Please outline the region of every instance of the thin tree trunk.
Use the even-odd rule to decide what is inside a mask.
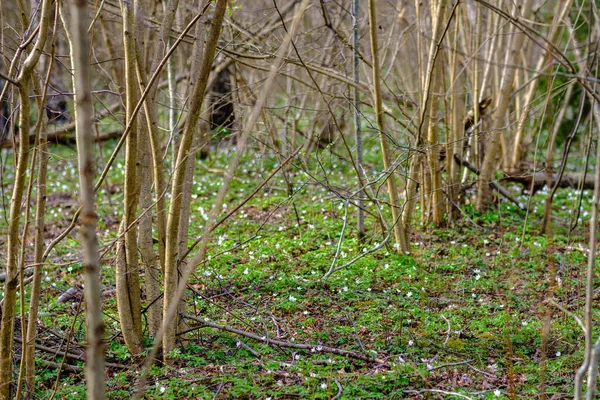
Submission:
[[[444,212],[441,171],[439,165],[439,135],[437,122],[434,118],[437,111],[437,105],[440,97],[433,92],[440,92],[439,87],[443,78],[441,72],[441,60],[433,65],[431,86],[432,90],[428,92],[432,98],[432,104],[428,111],[430,115],[428,119],[428,142],[429,148],[427,153],[429,158],[430,184],[430,204],[429,211],[432,216],[434,224],[438,226],[442,225],[444,221]],[[446,8],[446,0],[440,0],[436,15],[436,23],[435,27],[439,30],[443,28],[441,23],[444,19]],[[434,37],[438,37],[442,33],[434,31],[439,34]],[[439,49],[438,55],[443,50]],[[432,45],[431,51],[435,51]]]
[[[162,154],[162,149],[159,137],[158,127],[157,104],[157,90],[158,86],[155,82],[150,89],[147,99],[144,103],[144,107],[148,129],[152,152],[154,181],[155,185],[156,201],[157,231],[159,250],[159,257],[161,269],[165,269],[166,223],[166,208],[165,195],[166,187],[164,175],[164,164]],[[179,2],[179,0],[169,0],[165,7],[161,28],[153,50],[152,63],[150,67],[150,75],[154,74],[159,66],[162,59],[167,51],[167,45],[175,17]],[[138,58],[138,76],[141,86],[145,88],[147,79],[141,65],[142,60]],[[176,81],[173,76],[169,75],[169,93],[173,96],[172,90],[175,90]],[[168,69],[173,67],[173,54],[167,65]],[[176,111],[172,108],[169,112],[170,118],[173,118]],[[170,125],[171,135],[176,127]],[[174,122],[170,119],[170,124]],[[170,102],[174,102],[173,98]]]
[[[513,86],[516,68],[513,67],[518,63],[519,52],[523,43],[524,35],[518,27],[513,24],[512,31],[512,41],[510,51],[507,55],[498,97],[498,103],[495,116],[493,120],[492,133],[484,157],[479,178],[479,185],[477,193],[476,206],[477,210],[481,211],[485,211],[490,203],[491,197],[491,190],[489,184],[495,171],[496,159],[498,155],[500,135],[507,121],[506,116]],[[527,19],[531,11],[532,4],[532,0],[524,0],[521,7],[515,7],[513,14],[516,18],[522,16]],[[523,10],[519,16],[519,9]]]
[[[523,150],[523,142],[525,134],[525,127],[528,121],[528,117],[533,103],[535,94],[539,88],[537,84],[540,74],[548,65],[548,61],[552,53],[549,45],[543,52],[536,65],[533,73],[537,75],[530,80],[528,89],[524,99],[524,104],[517,128],[513,145],[512,156],[510,161],[509,170],[516,171],[521,160]],[[557,39],[560,29],[560,23],[571,8],[572,0],[567,0],[562,2],[557,2],[553,20],[548,38],[549,43],[554,43]],[[521,107],[516,107],[517,110],[521,110]]]
[[[189,153],[186,160],[182,160],[181,165],[185,170],[185,174],[182,191],[181,211],[179,225],[177,260],[178,276],[181,276],[181,271],[185,268],[186,262],[181,256],[187,252],[187,245],[189,237],[189,227],[191,212],[191,196],[193,187],[195,160],[199,144],[206,145],[210,134],[210,128],[205,118],[200,118],[197,128],[197,132],[193,135]],[[198,81],[204,46],[206,22],[206,18],[202,17],[195,29],[195,36],[197,39],[194,43],[192,54],[192,73],[190,79],[192,87]],[[179,331],[185,331],[187,328],[187,321],[181,318],[177,318],[176,322],[176,326]],[[186,299],[184,295],[179,302],[179,313],[186,313]],[[176,159],[174,165],[179,162]]]
[[[137,227],[134,222],[139,199],[138,168],[138,132],[136,118],[132,114],[139,97],[135,63],[136,55],[135,44],[134,5],[131,1],[121,1],[123,25],[123,39],[125,59],[125,67],[126,119],[132,126],[126,141],[124,189],[124,211],[119,233],[122,237],[118,243],[116,270],[116,296],[120,322],[124,339],[130,353],[135,356],[142,351],[142,335],[139,273],[137,243]]]
[[[360,93],[357,87],[354,87],[353,98],[353,103],[356,149],[356,162],[358,173],[363,174],[363,160],[362,137],[361,129],[360,106]],[[353,73],[354,81],[357,85],[360,81],[359,72],[359,56],[358,52],[359,43],[358,20],[358,0],[353,0],[352,5],[353,37]],[[359,198],[357,212],[357,229],[359,246],[363,243],[365,234],[364,221],[364,194],[362,190],[358,194]]]
[[[451,88],[452,94],[450,102],[450,124],[447,142],[446,157],[446,169],[448,172],[448,195],[449,199],[447,212],[450,220],[454,220],[458,213],[457,207],[461,204],[459,197],[460,174],[461,166],[454,162],[454,154],[457,154],[463,160],[464,120],[464,102],[462,96],[462,84],[465,80],[458,71],[458,51],[454,51],[451,56]],[[455,19],[455,35],[453,48],[457,49],[460,23],[461,19]]]
[[[146,124],[139,124],[139,142],[141,171],[140,178],[140,210],[145,213],[140,217],[139,224],[139,249],[144,271],[144,291],[147,305],[147,323],[146,328],[150,336],[153,337],[159,328],[162,319],[160,301],[157,301],[161,295],[160,290],[160,266],[157,261],[157,255],[153,247],[152,226],[152,191],[152,155],[148,132]],[[141,112],[145,115],[145,111]]]
[[[427,65],[427,71],[422,93],[420,97],[420,116],[418,122],[418,131],[413,147],[418,150],[412,154],[409,170],[409,176],[406,191],[406,204],[402,216],[402,220],[408,233],[410,230],[410,226],[415,205],[416,195],[416,191],[418,183],[419,170],[421,169],[423,156],[420,150],[423,139],[422,131],[424,126],[429,126],[431,93],[431,83],[434,76],[434,69],[441,44],[445,34],[443,22],[436,8],[433,30],[433,38],[430,47]],[[451,19],[458,4],[458,3],[456,3],[451,14]],[[423,209],[422,212],[427,211]]]
[[[409,251],[409,247],[403,222],[400,217],[401,213],[399,206],[398,193],[394,170],[391,159],[391,153],[389,147],[389,142],[385,128],[380,85],[380,71],[376,32],[377,28],[375,2],[374,0],[369,0],[369,15],[370,37],[372,53],[373,75],[373,92],[374,108],[381,145],[384,168],[389,174],[387,181],[388,194],[390,199],[391,206],[393,230],[396,242],[397,251],[404,253]]]
[[[38,141],[38,172],[36,186],[36,199],[34,245],[34,267],[32,285],[31,289],[27,325],[25,366],[26,364],[26,381],[29,392],[35,390],[35,347],[37,335],[38,318],[43,262],[43,254],[45,245],[44,240],[44,230],[46,202],[47,169],[49,156],[48,152],[47,129],[47,120],[44,113],[39,116],[44,118],[43,122],[40,128]],[[49,64],[47,67],[47,73],[39,109],[43,109],[50,79],[54,63],[56,32],[56,25],[50,53]],[[58,14],[58,7],[54,11]],[[59,18],[57,14],[55,18]]]
[[[598,358],[599,355],[597,343],[594,347],[593,341],[593,331],[594,325],[593,316],[594,294],[594,287],[596,260],[598,225],[598,220],[600,197],[600,168],[596,168],[594,195],[592,203],[592,208],[590,224],[588,263],[586,282],[586,299],[584,311],[585,337],[585,343],[584,360],[575,375],[574,390],[574,400],[580,400],[582,397],[582,385],[584,376],[588,373],[588,388],[587,399],[594,399],[596,392],[596,385]],[[596,159],[600,161],[600,105],[596,102],[592,100],[592,108],[596,122],[598,139],[596,151]],[[589,387],[591,383],[595,387]]]
[[[177,163],[174,167],[174,175],[171,192],[171,201],[169,209],[166,231],[165,266],[163,309],[163,323],[165,332],[163,339],[163,354],[166,362],[168,361],[169,353],[175,348],[176,324],[172,324],[168,319],[167,311],[175,299],[178,279],[177,260],[180,215],[181,211],[183,185],[185,178],[185,164],[181,163],[187,159],[198,122],[213,61],[228,0],[217,0],[210,33],[204,51],[198,79],[192,90],[189,113],[179,148],[177,159]]]
[[[98,217],[95,207],[94,175],[95,171],[93,127],[93,108],[90,75],[90,47],[87,31],[89,25],[88,18],[87,2],[83,0],[74,0],[71,4],[72,52],[71,56],[74,75],[75,109],[77,144],[79,167],[81,213],[81,226],[80,230],[83,244],[83,267],[84,271],[87,331],[86,367],[85,371],[87,391],[87,399],[105,399],[104,366],[104,349],[103,342],[104,327],[102,311],[102,294],[100,266],[96,233],[96,226]]]
[[[27,175],[29,140],[20,140],[15,166],[15,179],[11,201],[7,237],[8,257],[6,265],[6,276],[4,292],[4,304],[0,324],[0,400],[8,400],[12,398],[12,359],[14,335],[14,323],[16,307],[16,299],[18,279],[19,229],[22,199]],[[17,80],[20,98],[19,126],[23,135],[27,135],[30,125],[29,121],[30,115],[29,85],[32,78],[33,71],[38,62],[47,38],[49,22],[49,17],[52,5],[51,0],[44,0],[42,4],[38,35],[34,47],[24,63]]]

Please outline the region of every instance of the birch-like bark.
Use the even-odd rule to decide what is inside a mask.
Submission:
[[[71,52],[72,66],[74,75],[75,109],[77,144],[79,168],[81,215],[80,219],[83,250],[82,264],[84,269],[87,331],[86,366],[85,372],[87,392],[87,398],[100,400],[105,398],[104,368],[104,348],[102,343],[104,330],[102,311],[102,295],[100,266],[96,233],[96,228],[98,216],[95,207],[94,177],[95,172],[94,151],[93,108],[90,75],[90,47],[87,31],[89,24],[87,5],[86,0],[74,0],[71,4],[71,25],[72,33]]]
[[[375,2],[374,0],[369,0],[368,4],[369,12],[369,17],[370,37],[372,54],[373,74],[373,93],[374,109],[381,145],[384,168],[389,174],[387,181],[388,194],[390,199],[391,207],[393,230],[395,238],[397,251],[404,253],[409,251],[409,247],[403,222],[400,217],[401,213],[398,197],[398,192],[389,146],[389,142],[385,128],[380,85],[380,72],[378,48],[376,32],[377,28]]]
[[[512,41],[509,54],[507,54],[498,96],[496,111],[493,121],[492,132],[488,145],[486,149],[479,177],[479,185],[477,193],[476,206],[477,210],[481,211],[485,211],[490,203],[491,197],[491,190],[489,184],[495,171],[496,159],[498,155],[500,137],[502,130],[507,123],[506,116],[510,100],[515,74],[516,68],[514,68],[518,61],[520,50],[523,44],[524,34],[517,26],[513,25],[511,30]],[[524,0],[523,4],[519,7],[514,7],[513,15],[516,19],[521,16],[527,18],[531,12],[532,4],[532,0]],[[519,9],[523,12],[519,15]]]
[[[16,308],[16,301],[18,278],[19,228],[22,202],[25,184],[27,177],[27,170],[29,147],[29,140],[20,140],[15,172],[15,180],[11,199],[7,238],[8,256],[6,267],[6,276],[4,292],[4,302],[0,324],[0,400],[8,400],[12,398],[11,388],[12,374],[12,358],[14,338],[14,324]],[[44,0],[42,4],[38,36],[31,52],[24,62],[17,80],[20,98],[19,126],[23,136],[28,134],[30,126],[30,110],[29,87],[34,69],[38,62],[47,38],[50,12],[52,8],[52,1]]]

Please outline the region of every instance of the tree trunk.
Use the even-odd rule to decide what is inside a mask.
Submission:
[[[493,120],[492,133],[486,149],[479,178],[479,185],[477,193],[476,206],[477,210],[481,212],[485,211],[490,203],[491,199],[491,190],[489,184],[493,177],[495,171],[496,159],[498,155],[500,135],[506,124],[506,118],[512,90],[516,68],[513,67],[518,63],[519,53],[523,43],[524,35],[517,26],[512,25],[512,38],[511,49],[506,58],[505,67],[503,71],[496,112]],[[522,9],[521,15],[527,19],[531,11],[532,4],[532,0],[525,0],[520,8],[516,7],[513,13],[514,17],[519,17],[518,8]]]
[[[136,55],[135,46],[134,5],[129,1],[121,1],[123,25],[123,39],[125,59],[126,119],[131,125],[131,129],[127,137],[125,147],[124,208],[124,213],[119,234],[121,238],[118,243],[116,270],[116,294],[119,316],[123,337],[130,353],[135,356],[142,351],[142,336],[140,290],[137,244],[137,227],[134,223],[139,197],[139,187],[137,174],[138,168],[138,133],[136,117],[132,115],[139,98],[138,91],[138,84],[135,71],[135,61]]]
[[[74,75],[75,109],[77,144],[79,168],[81,215],[81,226],[80,230],[83,244],[82,266],[84,271],[87,332],[86,365],[85,373],[87,392],[87,398],[100,400],[105,398],[104,368],[104,350],[103,341],[104,327],[102,311],[102,290],[100,268],[96,230],[98,216],[96,212],[94,184],[95,164],[94,160],[93,117],[93,108],[90,75],[90,48],[87,30],[89,26],[87,4],[86,0],[74,0],[71,4],[71,17],[72,39],[71,58]]]
[[[520,162],[523,151],[525,134],[525,127],[528,121],[528,117],[533,103],[535,94],[539,88],[537,84],[540,75],[547,66],[549,58],[553,54],[549,44],[539,59],[534,69],[535,76],[530,80],[528,89],[524,101],[524,106],[518,124],[513,145],[512,155],[508,169],[512,171],[517,169]],[[557,2],[552,25],[548,36],[548,40],[551,44],[555,42],[560,31],[560,24],[566,14],[571,8],[572,0],[568,0],[561,2]],[[518,106],[516,109],[521,110]]]
[[[163,339],[163,356],[168,362],[170,352],[175,348],[176,324],[172,324],[168,319],[167,311],[173,302],[177,287],[178,278],[177,265],[177,259],[179,232],[179,227],[182,199],[182,193],[185,176],[185,161],[189,155],[193,136],[196,132],[199,117],[217,45],[225,11],[227,7],[227,0],[217,0],[210,33],[204,51],[198,79],[192,90],[188,117],[179,148],[177,159],[177,165],[174,165],[174,175],[171,192],[171,201],[168,215],[166,231],[165,266],[163,310],[163,323],[165,332]]]
[[[29,140],[21,140],[19,144],[19,148],[15,168],[15,179],[11,201],[7,237],[8,257],[6,265],[6,278],[4,292],[4,304],[0,324],[0,400],[8,400],[12,398],[12,359],[14,336],[14,325],[18,276],[19,232],[20,215],[24,189],[27,178],[27,168],[29,148]],[[29,87],[33,71],[43,50],[47,36],[52,1],[44,0],[42,4],[38,35],[34,47],[24,63],[17,79],[20,99],[19,127],[25,136],[29,131],[30,123],[30,112]]]
[[[376,32],[377,28],[375,3],[374,0],[369,0],[369,16],[370,36],[372,52],[373,76],[373,92],[374,110],[378,127],[384,168],[389,175],[387,179],[387,187],[391,205],[392,221],[393,230],[396,242],[395,246],[398,252],[404,253],[409,251],[409,246],[403,222],[400,217],[400,212],[396,180],[394,171],[396,167],[392,165],[389,141],[385,128],[380,85],[380,71]]]

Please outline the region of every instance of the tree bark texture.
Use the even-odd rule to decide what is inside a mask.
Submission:
[[[102,289],[96,229],[98,217],[95,207],[94,177],[95,173],[94,148],[93,109],[90,75],[90,47],[87,30],[89,26],[87,4],[86,0],[74,0],[71,4],[72,54],[71,55],[74,79],[76,131],[79,168],[81,215],[81,233],[83,248],[82,255],[84,272],[87,332],[86,364],[85,373],[88,400],[100,400],[105,398],[104,365],[104,348],[103,343],[104,325],[102,311]]]
[[[8,227],[8,233],[6,273],[6,278],[4,292],[4,300],[0,325],[0,400],[11,400],[12,360],[17,288],[19,268],[18,264],[19,244],[19,228],[21,208],[25,184],[27,177],[27,171],[29,148],[29,140],[21,140],[19,144],[18,154],[16,161],[15,180],[11,200]],[[50,0],[44,0],[42,4],[38,35],[34,46],[31,52],[25,60],[17,80],[20,98],[19,126],[22,132],[29,132],[30,124],[30,111],[29,88],[32,77],[33,71],[38,62],[47,38],[49,22],[49,17],[52,5]]]
[[[498,97],[498,102],[493,121],[492,132],[483,160],[479,182],[476,201],[476,207],[478,211],[485,211],[490,204],[491,196],[491,192],[489,184],[493,177],[495,171],[496,161],[498,154],[500,138],[501,133],[507,122],[506,116],[511,96],[516,69],[514,66],[518,63],[519,55],[523,44],[524,34],[517,26],[513,25],[511,30],[512,42],[510,47],[510,51],[507,55]],[[527,19],[531,11],[532,0],[525,0],[520,7],[522,11],[520,16],[517,8],[515,6],[514,17],[518,18],[519,16]]]

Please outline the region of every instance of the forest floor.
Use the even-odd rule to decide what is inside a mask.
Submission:
[[[583,192],[581,222],[569,235],[569,225],[581,191],[560,188],[554,200],[553,246],[539,233],[545,195],[541,190],[531,200],[533,211],[527,216],[510,203],[499,201],[489,213],[477,214],[469,204],[462,208],[460,220],[443,229],[414,224],[412,255],[397,255],[389,241],[383,248],[372,252],[386,237],[373,215],[367,215],[366,242],[358,244],[355,225],[356,208],[346,210],[344,198],[352,189],[353,173],[334,157],[324,152],[320,162],[290,176],[296,192],[291,197],[280,173],[230,219],[214,232],[207,263],[198,267],[190,283],[187,299],[190,331],[173,354],[174,366],[154,365],[146,392],[148,398],[187,399],[369,399],[470,398],[474,399],[533,398],[539,393],[543,366],[548,399],[570,398],[574,373],[582,361],[583,334],[574,317],[564,312],[582,315],[587,238],[592,193]],[[53,252],[45,270],[39,343],[48,348],[39,350],[38,398],[47,398],[56,390],[56,399],[85,398],[81,356],[85,342],[84,320],[77,293],[70,299],[58,298],[69,290],[80,293],[82,274],[77,233],[70,234]],[[130,398],[144,359],[130,357],[120,334],[114,295],[114,240],[121,214],[123,168],[120,160],[98,197],[107,329],[107,386],[110,399]],[[52,147],[47,238],[53,239],[68,225],[76,206],[76,160],[72,148]],[[224,150],[218,157],[197,161],[189,244],[199,237],[230,153]],[[226,201],[226,211],[233,209],[273,171],[278,162],[256,151],[250,153],[236,174]],[[551,274],[556,274],[555,302],[563,309],[545,302]],[[547,319],[550,323],[546,350],[541,336]],[[524,204],[530,197],[514,186],[513,191]],[[329,268],[347,265],[323,279]],[[57,363],[65,361],[57,382]],[[380,198],[386,198],[383,187],[379,191]],[[69,357],[63,358],[68,343]]]

